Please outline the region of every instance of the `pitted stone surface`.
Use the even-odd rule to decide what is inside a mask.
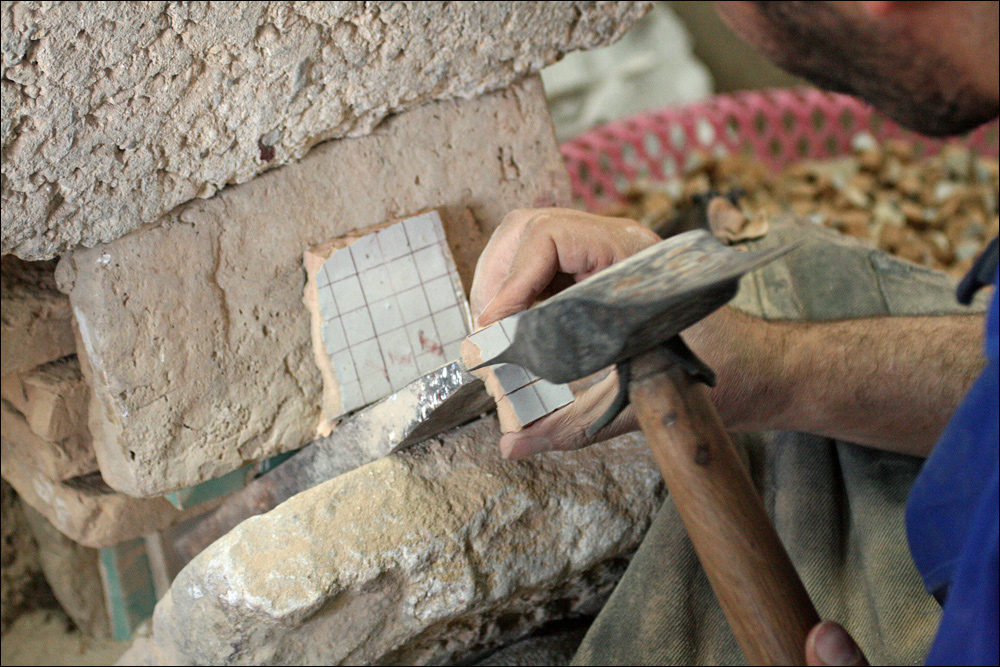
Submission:
[[[474,100],[431,103],[392,118],[367,137],[329,142],[315,148],[305,159],[226,190],[208,200],[191,202],[171,214],[171,224],[144,229],[110,243],[70,253],[61,260],[56,277],[69,295],[80,333],[79,357],[92,394],[88,420],[102,474],[109,485],[129,495],[152,496],[191,486],[277,452],[302,446],[315,438],[321,400],[321,378],[312,357],[309,314],[303,303],[303,250],[352,231],[433,208],[441,210],[447,235],[476,246],[456,255],[460,274],[507,212],[514,208],[569,200],[568,177],[559,154],[540,81],[535,76],[510,88]]]
[[[247,181],[264,170],[300,159],[316,144],[327,139],[367,134],[387,116],[436,100],[469,98],[506,87],[573,50],[592,48],[614,41],[648,9],[649,2],[497,2],[481,3],[403,2],[69,3],[3,2],[0,11],[2,30],[2,251],[27,259],[50,258],[74,246],[108,242],[159,218],[175,207],[195,197],[207,198],[226,185]]]
[[[576,452],[546,454],[521,462],[504,461],[498,454],[498,424],[492,416],[414,448],[382,459],[299,494],[268,513],[249,519],[207,548],[182,570],[154,613],[152,640],[136,642],[121,664],[455,664],[524,636],[549,621],[597,611],[607,596],[663,498],[662,480],[642,436],[632,435]]]

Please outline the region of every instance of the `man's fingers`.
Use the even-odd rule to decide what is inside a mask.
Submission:
[[[490,239],[477,264],[470,297],[472,311],[478,326],[485,326],[530,306],[560,271],[580,280],[660,240],[652,231],[630,220],[604,217],[568,209],[513,210],[504,220]]]
[[[510,269],[491,300],[482,310],[477,321],[478,326],[486,326],[530,307],[540,293],[549,285],[559,269],[558,252],[550,235],[544,234],[539,238],[529,238],[519,245],[511,262]]]
[[[599,418],[611,404],[617,392],[618,381],[616,372],[611,372],[608,376],[577,395],[573,403],[542,418],[518,432],[505,434],[500,440],[500,447],[503,457],[511,459],[521,459],[546,451],[565,451],[578,449],[636,429],[637,423],[631,408],[627,408],[614,421],[591,438],[586,435],[586,429]]]
[[[868,665],[866,658],[853,639],[841,625],[831,621],[823,621],[815,626],[807,636],[806,647],[806,665],[816,665],[820,666],[831,665]]]

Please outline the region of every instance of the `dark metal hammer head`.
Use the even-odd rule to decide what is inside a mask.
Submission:
[[[500,354],[482,364],[514,363],[551,382],[564,383],[584,377],[601,369],[637,355],[669,339],[726,303],[735,295],[740,276],[792,249],[796,244],[782,244],[779,249],[755,250],[724,245],[705,230],[694,230],[667,239],[571,287],[519,315],[515,335],[510,345]]]

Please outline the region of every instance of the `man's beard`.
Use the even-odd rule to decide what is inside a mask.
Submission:
[[[962,74],[942,57],[937,57],[915,43],[909,36],[898,32],[874,34],[868,27],[855,25],[822,2],[782,1],[757,3],[769,41],[764,47],[779,66],[824,88],[860,97],[903,126],[929,136],[943,136],[964,133],[994,118],[998,113],[997,102],[976,91]]]

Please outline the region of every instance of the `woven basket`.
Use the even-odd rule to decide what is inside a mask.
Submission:
[[[774,89],[762,91],[716,96],[700,103],[654,111],[600,126],[562,144],[561,150],[571,178],[573,194],[593,211],[620,200],[631,184],[639,180],[666,181],[684,172],[695,153],[724,154],[740,153],[778,169],[800,160],[833,158],[850,152],[855,137],[866,132],[877,140],[900,139],[912,142],[919,154],[934,154],[947,142],[928,139],[903,129],[853,97],[808,89]],[[962,143],[981,156],[998,156],[998,125],[995,120],[960,138],[947,141]]]

